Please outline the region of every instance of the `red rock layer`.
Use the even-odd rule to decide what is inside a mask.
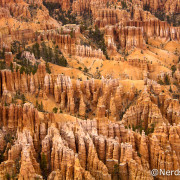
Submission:
[[[156,131],[148,136],[143,132],[140,134],[129,129],[125,129],[124,125],[120,122],[114,123],[110,122],[106,123],[102,120],[78,120],[65,123],[59,123],[52,120],[50,114],[46,114],[40,123],[40,128],[39,135],[42,146],[41,154],[45,155],[48,163],[47,167],[50,172],[49,179],[64,179],[76,179],[77,177],[80,179],[110,179],[115,176],[130,179],[138,178],[153,179],[150,173],[150,169],[163,169],[174,170],[179,168],[179,145],[178,147],[180,131],[179,126],[174,125],[172,126],[163,124],[154,130]],[[37,153],[40,150],[36,148],[37,141],[35,136],[31,136],[31,130],[24,127],[22,132],[18,132],[15,143],[8,152],[8,159],[4,165],[3,162],[0,166],[1,177],[3,176],[3,172],[9,163],[13,164],[21,152],[21,164],[19,176],[21,179],[37,177],[41,178],[39,169],[39,165],[37,162]],[[103,124],[103,131],[100,131],[100,124]],[[113,172],[117,169],[116,176]],[[177,179],[173,175],[172,179]],[[10,171],[12,168],[8,167]]]
[[[161,21],[157,20],[151,20],[149,21],[143,21],[145,22],[139,21],[134,21],[124,22],[123,25],[125,26],[129,26],[142,27],[143,29],[143,34],[148,37],[152,37],[153,36],[163,38],[169,39],[170,37],[172,40],[176,40],[179,41],[180,39],[180,28],[178,27],[173,27],[171,26],[166,22]]]
[[[105,33],[105,34],[112,37],[113,39],[118,41],[119,43],[121,48],[130,49],[134,47],[138,47],[143,49],[147,46],[145,46],[145,42],[143,38],[143,29],[141,27],[127,26],[125,27],[116,25],[116,26],[111,28],[107,27],[106,26]]]
[[[97,11],[102,8],[103,9],[107,7],[107,3],[109,3],[109,4],[113,2],[116,2],[116,0],[106,1],[108,0],[98,0],[100,1],[94,0],[76,0],[78,1],[73,1],[72,6],[73,12],[78,14],[79,15],[83,14],[84,12],[88,12],[94,14],[92,15],[96,14]]]
[[[14,93],[17,91],[24,93],[30,92],[40,96],[43,94],[49,95],[50,94],[54,96],[56,102],[61,104],[61,109],[73,114],[79,112],[80,115],[85,115],[86,110],[95,112],[98,107],[99,109],[97,113],[101,111],[101,106],[104,106],[104,110],[109,109],[110,101],[110,97],[111,93],[115,97],[116,107],[121,113],[122,109],[122,105],[127,106],[134,97],[135,90],[133,89],[128,93],[124,93],[121,86],[117,80],[103,80],[99,82],[94,80],[86,81],[82,82],[78,81],[73,81],[68,77],[61,75],[55,76],[46,74],[44,65],[39,65],[38,71],[35,75],[31,75],[21,74],[18,72],[13,72],[6,70],[1,71],[1,79],[2,83],[1,85],[2,89],[1,94],[5,103],[5,99],[8,103],[12,101],[13,92]]]
[[[90,48],[89,46],[85,46],[77,45],[76,48],[76,54],[77,56],[86,57],[95,57],[100,59],[104,59],[105,58],[102,51],[100,50],[102,49],[95,50],[97,49],[92,49],[90,45]]]

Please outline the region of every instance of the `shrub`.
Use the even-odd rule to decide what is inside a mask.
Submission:
[[[174,74],[176,70],[176,66],[174,64],[172,67],[171,65],[172,75]]]
[[[168,75],[165,75],[165,80],[164,81],[166,85],[170,85],[170,81]]]
[[[165,13],[161,11],[157,11],[156,13],[155,11],[155,16],[162,21],[166,20],[165,19]]]
[[[141,155],[138,151],[137,154],[140,158],[141,156]]]
[[[158,84],[163,85],[164,85],[164,83],[161,79],[160,81],[159,79]]]
[[[60,113],[63,113],[61,109],[60,107]]]
[[[169,93],[170,91],[172,94],[172,89],[170,85]]]
[[[89,72],[88,71],[87,67],[85,67],[84,70],[85,73]]]
[[[53,110],[54,113],[57,113],[58,109],[57,107],[54,107]]]
[[[25,96],[24,95],[23,93],[21,96],[22,103],[24,104],[26,100]]]
[[[38,111],[43,112],[44,110],[42,100],[40,105],[38,102],[38,100],[36,100],[36,107]]]

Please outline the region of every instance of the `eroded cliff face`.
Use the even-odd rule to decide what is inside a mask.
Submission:
[[[13,72],[6,70],[1,72],[2,85],[2,89],[1,94],[4,100],[12,101],[12,95],[19,91],[23,93],[27,93],[27,92],[41,96],[42,93],[46,96],[53,95],[54,99],[56,103],[60,104],[61,110],[69,112],[72,114],[80,113],[78,114],[83,117],[88,116],[88,112],[95,114],[102,117],[109,116],[109,113],[105,112],[111,108],[115,115],[119,110],[119,114],[117,114],[117,118],[124,109],[123,106],[127,106],[133,99],[136,93],[135,89],[132,84],[131,91],[127,93],[123,91],[123,87],[118,80],[108,80],[104,79],[100,81],[94,79],[82,82],[78,80],[72,80],[68,77],[61,75],[52,75],[46,74],[45,65],[39,65],[38,72],[34,75],[19,74],[21,72]],[[115,103],[115,107],[110,106],[111,96],[114,98]],[[9,96],[6,94],[9,93]]]
[[[123,49],[130,50],[134,48],[144,48],[147,38],[156,37],[161,39],[179,41],[179,27],[174,27],[162,21],[160,21],[148,11],[143,10],[143,5],[150,6],[150,10],[158,11],[156,9],[162,9],[164,3],[167,12],[172,11],[168,8],[168,4],[172,5],[171,9],[174,13],[178,13],[179,9],[179,4],[177,0],[172,3],[169,1],[160,1],[156,0],[152,1],[131,1],[133,2],[125,1],[127,8],[122,8],[122,3],[119,4],[115,1],[84,1],[65,1],[47,0],[46,3],[56,4],[60,4],[62,11],[68,11],[72,8],[72,13],[82,15],[87,12],[92,15],[93,25],[105,29],[105,33],[104,37],[109,51],[116,52],[119,45]],[[43,4],[43,1],[25,1],[22,0],[18,1],[0,1],[1,7],[2,5],[0,18],[2,19],[2,25],[4,27],[0,30],[1,34],[0,39],[0,49],[7,45],[10,49],[11,44],[14,40],[18,39],[25,42],[36,41],[36,31],[58,29],[59,33],[54,33],[61,35],[61,31],[62,27],[54,19],[50,17],[49,12]],[[62,48],[66,54],[70,54],[74,55],[77,48],[74,44],[75,42],[80,46],[78,37],[73,37],[73,43],[68,35],[64,37],[58,37],[59,41],[63,42]],[[109,26],[113,26],[111,34],[107,33],[107,29]],[[78,29],[75,27],[70,27],[70,32],[65,34],[70,34],[72,28]],[[5,22],[5,18],[8,19],[8,26]],[[48,39],[52,40],[50,34]],[[41,38],[45,40],[47,38],[43,38],[41,34]],[[25,22],[29,20],[29,24]],[[16,20],[12,19],[13,16]],[[42,33],[46,35],[46,32]],[[98,56],[102,56],[99,53]],[[53,36],[52,38],[57,38]]]
[[[73,12],[78,14],[79,15],[83,14],[85,12],[90,12],[91,14],[91,11],[93,15],[95,15],[99,9],[103,9],[107,7],[107,3],[111,4],[112,3],[117,1],[115,0],[109,0],[111,1],[103,0],[98,1],[94,0],[76,0],[78,1],[73,1],[72,6]]]
[[[107,47],[116,46],[115,41],[119,44],[121,48],[125,48],[123,49],[129,50],[133,48],[139,48],[144,49],[146,48],[146,44],[145,40],[148,38],[152,38],[152,37],[166,40],[171,39],[175,41],[179,41],[179,27],[173,27],[167,24],[167,22],[162,22],[157,20],[147,21],[126,21],[123,23],[117,24],[113,26],[106,26],[105,29],[105,36]]]
[[[155,179],[151,174],[152,169],[176,170],[180,168],[180,115],[179,92],[180,72],[179,53],[180,29],[169,22],[172,17],[177,17],[179,12],[179,0],[128,0],[119,2],[115,0],[110,1],[104,0],[78,0],[74,1],[66,0],[0,0],[0,114],[0,179],[9,179],[32,180],[36,179],[61,180],[83,179],[90,180],[114,180],[119,179],[128,180]],[[163,14],[164,21],[160,21],[157,17],[157,11]],[[55,60],[62,60],[66,61],[67,66],[58,64]],[[171,180],[176,180],[179,176],[164,177]],[[46,57],[42,54],[43,44],[47,52]],[[157,176],[156,179],[162,179],[162,176]]]
[[[170,39],[171,40],[179,41],[179,27],[174,27],[163,21],[159,21],[157,17],[155,17],[153,12],[156,12],[164,6],[168,8],[164,12],[173,13],[179,13],[179,4],[177,1],[173,1],[172,10],[168,7],[169,1],[136,1],[128,2],[130,1],[125,1],[127,7],[129,11],[122,9],[117,5],[118,8],[114,7],[108,8],[104,8],[97,10],[95,14],[92,15],[95,20],[95,25],[102,29],[105,29],[105,34],[106,44],[109,50],[116,49],[116,47],[120,45],[121,48],[125,48],[127,50],[138,47],[139,48],[145,47],[145,41],[149,38],[155,37],[159,39],[166,40]],[[149,6],[149,11],[142,10],[144,6]],[[119,37],[119,32],[120,34],[123,37]]]
[[[105,79],[100,80],[74,81],[67,76],[46,74],[45,69],[45,65],[40,64],[37,73],[33,75],[20,74],[20,72],[12,72],[8,70],[1,71],[1,94],[3,102],[0,107],[0,115],[1,119],[0,124],[2,128],[0,135],[1,149],[5,148],[4,155],[4,161],[0,166],[1,178],[5,177],[7,173],[11,175],[15,174],[20,179],[27,179],[48,177],[48,179],[76,179],[77,177],[81,179],[112,179],[121,177],[124,179],[154,179],[150,173],[150,169],[162,169],[175,170],[179,168],[179,139],[180,131],[179,126],[180,118],[179,104],[178,100],[173,99],[168,91],[162,91],[162,87],[154,81],[147,79],[144,80],[145,87],[141,93],[138,93],[133,84],[129,92],[124,92],[123,87],[116,79],[109,80]],[[21,104],[21,105],[11,103],[14,96],[15,92],[36,94],[38,96],[53,96],[55,101],[60,105],[61,111],[66,112],[66,114],[77,115],[82,118],[86,117],[90,114],[95,113],[94,119],[90,120],[84,120],[70,116],[45,112],[40,112],[30,103]],[[7,136],[10,131],[15,134],[12,141],[7,141]],[[45,157],[46,164],[46,172],[42,167],[42,162]],[[172,176],[172,180],[178,177]],[[19,168],[15,169],[17,163]]]
[[[153,12],[157,12],[158,10],[162,10],[166,12],[167,13],[178,13],[180,9],[179,5],[179,1],[177,0],[171,1],[173,0],[161,0],[163,1],[159,0],[133,0],[131,1],[129,0],[125,1],[134,6],[136,6],[136,5],[142,8],[145,7]]]
[[[180,5],[178,0],[173,0],[175,1],[170,0],[166,0],[162,1],[158,0],[143,0],[143,4],[149,5],[150,9],[154,10],[152,11],[157,11],[158,9],[162,10],[162,9],[166,11],[167,12],[171,13],[180,12]]]
[[[106,117],[110,117],[114,118],[119,119],[122,113],[124,113],[127,107],[137,98],[136,105],[131,106],[125,114],[123,118],[125,125],[132,125],[136,126],[141,123],[142,117],[146,119],[143,120],[143,126],[147,128],[152,123],[163,122],[167,121],[163,119],[162,114],[167,119],[170,124],[177,123],[179,122],[179,110],[178,100],[173,100],[168,92],[163,93],[161,86],[154,81],[148,80],[150,79],[145,79],[145,88],[143,92],[139,93],[133,84],[129,92],[124,92],[122,84],[120,84],[118,79],[110,80],[104,79],[100,81],[94,79],[85,81],[73,80],[66,76],[62,75],[54,75],[46,74],[45,69],[45,65],[39,65],[38,72],[34,75],[19,74],[21,72],[12,72],[7,70],[1,71],[1,95],[4,102],[6,101],[11,102],[13,95],[17,92],[28,93],[35,94],[39,96],[48,96],[53,95],[54,99],[56,103],[60,104],[61,110],[68,112],[71,114],[77,114],[83,117],[88,117],[89,112],[94,115],[101,118]],[[156,118],[153,121],[152,112],[158,114],[153,116]],[[130,63],[133,61],[129,61]],[[130,119],[133,118],[134,120]]]
[[[13,105],[10,106],[12,112],[16,112],[15,108],[22,108],[21,113],[18,113],[18,124],[16,137],[8,152],[6,163],[1,163],[1,178],[3,178],[7,172],[12,173],[17,171],[13,169],[13,164],[20,160],[19,179],[28,178],[26,179],[37,178],[42,179],[40,168],[38,155],[39,153],[47,159],[47,165],[48,179],[76,179],[77,177],[81,179],[108,179],[122,177],[125,179],[144,178],[149,179],[153,179],[150,173],[150,169],[161,169],[166,168],[170,170],[179,169],[179,149],[178,145],[179,139],[179,126],[174,124],[173,126],[164,124],[156,128],[154,132],[148,136],[146,136],[143,130],[141,134],[130,129],[125,129],[123,122],[118,122],[114,123],[105,121],[105,118],[100,118],[96,120],[82,120],[74,118],[74,120],[70,122],[61,122],[61,119],[57,119],[54,114],[45,114],[40,118],[36,109],[35,109],[29,104],[24,104],[24,107]],[[7,122],[3,127],[7,130],[13,130],[9,125],[10,121],[4,117],[3,122]],[[25,122],[23,128],[18,128],[22,122]],[[40,144],[42,146],[41,151],[39,148]],[[159,163],[158,159],[164,160]]]
[[[37,8],[41,6],[41,8],[44,10],[45,9],[43,5],[43,1],[41,0],[34,1],[32,0],[10,0],[4,1],[6,0],[1,0],[0,3],[1,6],[9,10],[12,16],[18,18],[16,17],[22,16],[24,18],[31,18],[33,14],[32,13],[32,9],[31,9],[33,6]]]
[[[142,27],[143,33],[145,35],[148,37],[152,37],[153,36],[161,38],[167,38],[165,39],[172,38],[174,40],[180,41],[179,40],[179,27],[174,27],[170,26],[167,22],[163,22],[158,20],[151,20],[149,21],[142,22],[138,21],[134,21],[126,22],[124,24],[125,26],[129,26]]]

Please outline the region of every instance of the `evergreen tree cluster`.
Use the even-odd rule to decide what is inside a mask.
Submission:
[[[94,42],[95,42],[98,47],[99,48],[101,49],[106,57],[106,59],[109,59],[107,52],[107,49],[105,44],[104,35],[99,29],[96,25],[95,27],[95,30],[92,30],[90,27],[89,32],[89,39],[90,37],[93,41]]]
[[[57,113],[58,112],[58,108],[56,107],[54,107],[53,110],[54,113]]]
[[[6,69],[6,65],[5,61],[0,61],[0,70]]]
[[[38,43],[35,43],[32,47],[32,53],[35,55],[36,59],[40,59],[40,47]]]
[[[0,59],[4,59],[5,57],[5,48],[3,48],[0,52]]]
[[[25,58],[22,58],[15,60],[17,64],[21,65],[20,72],[20,74],[23,74],[24,71],[26,74],[32,74],[30,73],[35,74],[37,71],[38,67],[38,63],[37,63],[33,65],[32,64],[30,61]],[[17,72],[19,68],[19,67],[17,65],[16,70]],[[13,71],[12,68],[11,70]]]
[[[24,94],[22,94],[18,91],[16,91],[16,95],[14,97],[12,101],[12,103],[16,103],[17,98],[18,99],[21,99],[22,100],[22,104],[25,104],[26,100],[26,98]]]
[[[26,51],[29,51],[34,54],[35,58],[39,60],[41,56],[46,62],[46,70],[49,73],[51,73],[51,71],[48,63],[47,62],[51,62],[51,63],[66,67],[68,64],[66,59],[61,52],[57,45],[56,47],[52,49],[52,48],[48,46],[43,42],[42,42],[40,46],[37,42],[31,47],[26,48]],[[31,73],[35,74],[37,71],[38,67],[38,63],[37,63],[33,65],[30,61],[25,58],[22,58],[21,56],[22,52],[20,50],[20,44],[18,41],[14,41],[11,46],[11,51],[12,49],[13,54],[16,54],[16,57],[15,62],[20,65],[21,65],[20,71],[21,75],[24,71],[27,74],[31,74]],[[6,65],[4,61],[0,61],[0,69],[5,69],[6,67]],[[10,69],[13,71],[13,66],[11,63]],[[18,71],[19,67],[18,65],[16,68],[16,71]],[[1,54],[4,54],[2,51]]]
[[[162,21],[165,21],[165,17],[166,19],[165,15],[166,16],[164,12],[160,11],[156,11],[158,12],[155,12],[155,16]]]
[[[147,135],[154,132],[155,124],[151,124],[151,126],[146,128],[143,128],[142,123],[140,123],[140,124],[136,126],[132,125],[133,132],[134,131],[136,131],[136,128],[140,133],[141,135],[142,131],[144,131],[146,135]],[[129,127],[130,128],[131,128],[130,124]]]
[[[58,3],[43,2],[44,6],[49,10],[50,17],[51,16],[57,20],[62,22],[63,25],[68,24],[77,24],[76,17],[76,15],[72,13],[72,10],[70,9],[66,12],[67,11],[62,11],[61,5]],[[59,11],[56,11],[57,10]]]
[[[177,18],[179,14],[166,15],[166,13],[159,9],[154,13],[150,8],[150,6],[146,3],[143,7],[143,8],[145,11],[149,11],[153,14],[156,16],[154,17],[156,17],[162,21],[167,21],[169,25],[170,24],[173,24],[173,26],[179,26],[180,24],[180,20],[177,19],[179,18]]]
[[[179,17],[178,19],[179,14],[171,14],[173,15],[169,15],[165,16],[166,19],[169,24],[171,24],[172,22],[173,26],[180,26],[180,22]]]
[[[123,9],[127,9],[127,5],[125,1],[123,1],[125,0],[121,1],[121,4]]]
[[[146,3],[143,7],[144,10],[146,11],[150,11],[150,6]]]
[[[20,49],[21,43],[18,41],[13,41],[11,44],[11,51],[13,54],[20,53]]]
[[[93,24],[93,21],[92,12],[86,11],[88,12],[84,12],[80,15],[82,16],[82,20],[80,24],[80,29],[81,33],[88,29],[89,26]]]
[[[61,7],[62,6],[58,3],[54,3],[48,2],[43,1],[43,5],[48,9],[50,16],[52,16],[54,12],[55,9],[60,9]]]
[[[164,82],[161,80],[160,80],[157,82],[161,85],[170,85],[170,81],[168,75],[166,73],[164,80]]]
[[[46,43],[42,42],[40,47],[38,43],[35,43],[32,48],[31,52],[34,53],[35,56],[38,60],[41,56],[46,62],[50,62],[57,65],[66,67],[68,64],[66,59],[61,52],[58,47],[57,45],[54,49],[53,49],[45,44]]]

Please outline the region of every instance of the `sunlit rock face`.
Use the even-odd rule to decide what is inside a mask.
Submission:
[[[179,0],[128,0],[124,1],[106,0],[0,0],[0,148],[0,180],[10,179],[31,180],[41,179],[54,180],[114,180],[118,179],[127,180],[150,180],[154,178],[151,173],[151,169],[174,171],[180,169],[180,105],[179,101],[180,75],[180,29],[178,22],[180,8]],[[163,179],[178,180],[178,176],[156,176],[157,179]]]

